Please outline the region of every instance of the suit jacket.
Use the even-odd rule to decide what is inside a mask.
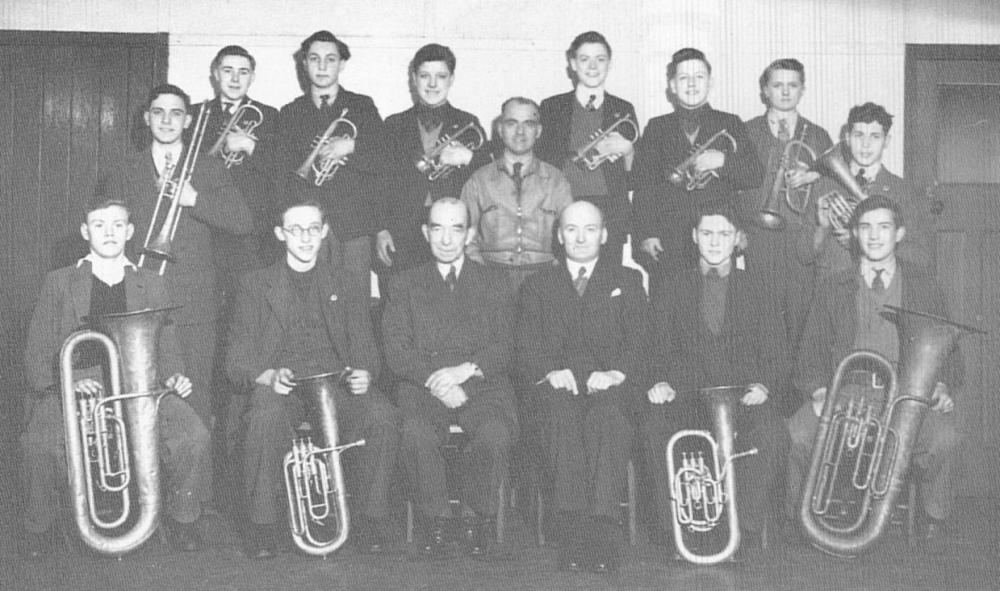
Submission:
[[[825,279],[817,289],[799,349],[793,385],[808,399],[814,391],[829,384],[837,365],[844,356],[853,351],[858,321],[857,296],[862,280],[856,267],[841,271]],[[924,269],[897,259],[896,279],[901,280],[901,308],[948,317],[943,293],[933,278]],[[958,348],[950,354],[939,380],[949,385],[953,396],[955,391],[962,383],[962,362]]]
[[[40,392],[59,387],[59,360],[61,345],[75,331],[86,327],[84,319],[90,312],[93,275],[89,261],[81,260],[78,264],[51,271],[46,275],[30,322],[25,352],[25,362],[28,382],[33,390]],[[164,278],[143,269],[136,271],[126,267],[124,275],[127,311],[163,308],[171,305]],[[157,362],[160,379],[183,372],[183,366],[172,324],[168,322],[161,331],[157,346]],[[99,368],[88,368],[82,372],[74,372],[74,379],[102,376]]]
[[[581,146],[569,146],[575,93],[572,91],[547,98],[540,104],[540,114],[543,127],[543,132],[535,147],[536,155],[550,164],[562,170],[568,159],[573,157]],[[609,192],[612,206],[605,211],[606,223],[614,229],[627,233],[631,228],[631,208],[628,196],[631,185],[631,173],[625,169],[624,161],[620,159],[615,162],[606,162],[601,166]],[[601,129],[607,129],[623,116],[629,115],[638,128],[638,122],[633,104],[609,93],[605,93],[605,98],[602,107],[603,118]]]
[[[384,216],[381,228],[389,231],[393,237],[396,251],[393,257],[392,271],[401,271],[429,261],[433,259],[420,227],[426,221],[428,194],[431,202],[441,197],[459,197],[463,186],[473,172],[489,162],[488,148],[484,146],[475,152],[469,165],[452,171],[450,175],[432,182],[415,167],[424,153],[417,116],[418,110],[416,106],[391,116],[385,120],[386,152],[386,173],[389,190],[385,193]],[[486,139],[486,133],[475,116],[446,104],[439,108],[443,123],[440,134],[450,134],[471,121]]]
[[[706,387],[760,383],[769,389],[768,405],[776,405],[787,355],[781,317],[767,290],[756,278],[734,267],[729,274],[723,323],[720,334],[722,358],[710,355],[707,330],[701,320],[700,303],[703,278],[699,269],[689,269],[677,273],[665,283],[664,289],[653,297],[651,341],[648,349],[655,357],[650,360],[650,385],[666,381],[678,392],[678,399],[691,398],[697,389]]]
[[[291,271],[283,258],[265,268],[248,273],[241,280],[237,298],[237,306],[230,328],[226,356],[226,369],[228,377],[237,385],[250,387],[262,372],[278,367],[278,358],[292,322],[289,312],[296,297],[288,275]],[[380,361],[372,330],[369,300],[356,290],[350,288],[356,281],[331,265],[319,263],[314,269],[319,291],[323,296],[322,311],[326,329],[333,347],[340,359],[350,367],[368,370],[374,382],[380,372]],[[330,371],[341,369],[331,366]]]

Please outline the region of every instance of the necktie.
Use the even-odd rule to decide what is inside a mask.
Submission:
[[[168,180],[172,173],[173,161],[172,153],[167,151],[164,155],[164,162],[162,170],[160,172],[160,177],[162,181]]]
[[[867,185],[867,181],[865,175],[865,169],[862,168],[858,170],[855,178],[859,186],[863,188]]]
[[[885,269],[877,268],[872,271],[876,274],[875,275],[872,282],[871,288],[875,293],[880,294],[884,292],[886,288],[885,284],[882,278],[882,275]]]
[[[224,112],[228,115],[232,115],[235,107],[235,103],[231,102],[224,102],[223,104],[224,108]]]
[[[589,279],[586,274],[586,268],[581,266],[578,273],[577,277],[573,280],[574,287],[578,294],[578,295],[583,296]]]
[[[521,173],[524,165],[520,162],[515,162],[513,165],[513,179],[515,186],[517,200],[520,201],[522,192],[523,180]]]
[[[329,109],[331,105],[330,98],[330,94],[320,95],[321,103],[321,110],[325,111]]]
[[[791,138],[787,121],[783,119],[778,119],[778,133],[777,138],[783,143],[787,143]]]
[[[448,287],[450,291],[454,291],[457,282],[457,278],[456,269],[454,265],[450,265],[450,270],[445,278],[445,282]]]
[[[591,111],[596,111],[597,109],[595,103],[596,99],[596,95],[591,94],[587,103],[585,106],[586,110]]]

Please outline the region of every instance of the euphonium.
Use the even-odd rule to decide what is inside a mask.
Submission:
[[[357,128],[351,121],[346,118],[349,109],[344,108],[339,117],[333,120],[322,134],[314,139],[312,150],[300,167],[296,170],[296,174],[303,179],[308,179],[311,171],[314,176],[314,184],[319,187],[335,174],[341,165],[346,162],[346,156],[342,158],[320,158],[320,151],[335,138],[355,139],[357,135]],[[347,133],[335,137],[336,129],[342,125],[347,126]]]
[[[241,164],[244,160],[246,155],[242,152],[229,152],[226,147],[226,139],[229,133],[238,130],[245,132],[253,139],[257,139],[252,132],[263,122],[263,113],[255,106],[249,103],[244,103],[237,108],[221,131],[219,137],[208,152],[210,156],[221,155],[226,168]]]
[[[785,226],[785,221],[780,214],[778,204],[783,199],[790,210],[795,213],[800,214],[804,211],[810,197],[811,185],[793,189],[788,186],[788,174],[800,167],[799,155],[802,150],[806,151],[813,162],[818,158],[812,148],[802,140],[790,140],[785,144],[772,187],[767,199],[758,214],[757,219],[758,224],[766,229],[778,230]],[[805,134],[806,124],[803,124],[802,138]]]
[[[666,455],[671,484],[670,492],[673,510],[673,532],[676,549],[684,559],[697,564],[713,564],[727,559],[738,549],[740,538],[736,500],[735,476],[732,463],[737,458],[758,453],[756,448],[734,454],[734,435],[732,405],[747,389],[743,386],[724,386],[699,390],[711,412],[713,423],[713,433],[702,430],[681,430],[673,435],[667,444]],[[703,554],[691,546],[718,547],[716,551]],[[720,536],[725,536],[725,543],[717,543]]]
[[[910,463],[913,444],[919,432],[926,409],[931,403],[939,372],[962,332],[983,333],[979,329],[954,323],[944,318],[885,305],[896,316],[901,344],[901,357],[898,373],[884,357],[872,351],[855,351],[844,357],[839,363],[829,387],[817,431],[809,471],[803,489],[800,518],[806,535],[817,548],[835,555],[852,556],[867,550],[879,539],[890,517]],[[843,400],[838,396],[845,374],[858,365],[867,370],[874,366],[885,388],[885,396],[880,408],[868,400]]]
[[[416,166],[420,172],[427,175],[428,180],[434,181],[440,178],[445,178],[453,172],[454,166],[441,163],[440,158],[442,153],[446,147],[457,141],[473,152],[481,148],[485,140],[484,136],[474,121],[470,121],[450,134],[442,136],[430,151],[426,153],[417,161]],[[475,136],[468,138],[465,142],[461,142],[461,136],[471,131]]]
[[[351,371],[345,370],[296,379],[293,394],[299,396],[307,410],[307,416],[318,441],[314,444],[311,437],[296,439],[290,452],[286,454],[283,465],[289,508],[289,520],[293,538],[297,546],[306,553],[324,557],[338,549],[347,540],[349,529],[349,518],[344,481],[339,457],[342,450],[366,444],[364,439],[338,446],[337,416],[334,395],[338,382]]]
[[[157,350],[158,334],[171,308],[91,317],[90,322],[99,330],[80,330],[66,339],[59,354],[67,465],[74,517],[84,543],[98,552],[114,555],[123,554],[140,546],[156,530],[160,508],[157,408],[161,397],[171,391],[157,388]],[[73,386],[73,352],[78,344],[95,340],[107,350],[110,384],[100,396],[76,395]],[[127,531],[106,533],[120,528],[131,520]]]
[[[637,125],[631,118],[630,114],[626,113],[625,115],[620,117],[610,126],[606,129],[595,132],[588,143],[578,149],[571,161],[588,170],[594,171],[604,162],[611,158],[612,154],[601,155],[595,147],[613,132],[617,131],[619,127],[626,125],[632,128],[631,138],[629,141],[633,142],[638,138],[639,132]]]
[[[820,196],[817,200],[817,207],[829,209],[831,226],[836,230],[843,231],[847,229],[851,217],[858,203],[864,200],[867,196],[852,174],[843,154],[843,143],[839,142],[816,158],[812,169],[820,172],[837,180],[848,192],[847,197],[836,191]]]
[[[207,126],[211,108],[207,101],[201,105],[189,145],[186,151],[184,161],[177,179],[173,178],[174,167],[169,162],[161,178],[161,184],[156,203],[147,231],[137,266],[144,267],[147,255],[160,260],[158,274],[163,275],[168,261],[174,260],[172,253],[172,243],[178,227],[182,209],[180,203],[184,187],[193,175]],[[164,201],[170,202],[160,226],[160,230],[154,235]]]
[[[709,138],[706,142],[695,148],[684,161],[672,170],[668,178],[670,182],[677,186],[685,185],[688,191],[704,188],[713,178],[718,178],[718,173],[713,170],[699,172],[694,169],[694,165],[697,159],[705,152],[718,140],[724,137],[730,141],[733,153],[737,151],[738,147],[734,138],[728,133],[726,129],[722,129]]]

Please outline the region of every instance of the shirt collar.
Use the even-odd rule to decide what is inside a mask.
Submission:
[[[860,270],[862,278],[867,286],[871,287],[876,274],[875,269],[882,269],[881,278],[885,287],[890,285],[897,269],[897,262],[894,256],[888,260],[873,262],[863,258],[861,259]]]
[[[579,275],[579,268],[585,268],[585,275],[588,279],[592,276],[597,263],[598,259],[595,259],[586,263],[580,263],[567,259],[566,262],[571,279],[576,279]]]
[[[533,155],[530,161],[522,169],[522,179],[532,174],[538,174],[541,169],[538,157]],[[497,170],[504,174],[511,176],[513,173],[512,163],[508,165],[506,156],[496,159]]]
[[[792,112],[768,111],[767,116],[767,122],[773,134],[777,135],[780,125],[779,121],[784,120],[788,127],[788,131],[789,135],[794,136],[799,117],[798,113],[794,111]]]
[[[136,272],[137,268],[124,254],[112,260],[104,259],[95,255],[91,252],[77,261],[76,268],[80,268],[85,261],[90,263],[92,274],[103,282],[109,285],[115,285],[123,279],[126,267]]]
[[[605,98],[605,92],[603,88],[595,89],[586,87],[581,84],[577,86],[574,93],[577,103],[582,107],[586,107],[591,95],[595,96],[594,103],[594,107],[598,109],[602,106]]]
[[[850,167],[852,174],[856,176],[858,171],[863,168],[865,171],[865,177],[867,181],[872,182],[874,181],[878,174],[883,168],[881,162],[866,167],[862,167],[852,162]]]
[[[716,267],[711,267],[703,260],[699,259],[699,265],[701,274],[705,276],[708,272],[710,268],[716,268],[720,278],[726,278],[730,274],[732,267],[732,261],[728,260],[721,265]]]
[[[450,271],[451,266],[455,268],[456,278],[460,276],[464,265],[464,254],[450,264],[443,264],[439,262],[436,263],[438,271],[443,280],[445,279]]]

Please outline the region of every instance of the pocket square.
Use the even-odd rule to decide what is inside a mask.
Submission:
[[[622,292],[620,288],[616,288],[611,292],[610,297],[615,297],[619,296],[623,293]]]

